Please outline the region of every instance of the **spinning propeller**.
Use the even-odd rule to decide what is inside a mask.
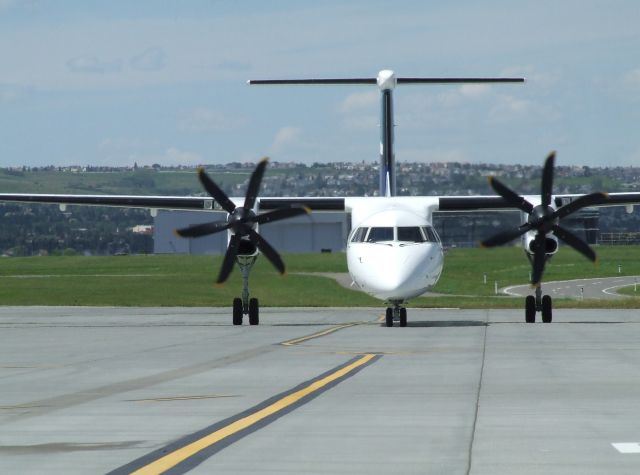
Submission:
[[[279,254],[255,229],[256,225],[285,219],[310,212],[309,208],[301,206],[297,207],[283,208],[257,215],[254,210],[259,188],[264,174],[268,159],[264,158],[258,164],[251,176],[247,190],[243,207],[237,207],[214,181],[207,174],[202,167],[198,171],[198,176],[204,188],[225,211],[229,214],[226,222],[213,222],[195,225],[175,231],[180,237],[193,238],[217,233],[229,229],[232,233],[216,283],[220,284],[226,281],[232,270],[236,256],[240,253],[242,245],[248,241],[260,250],[281,274],[285,274],[285,266]]]
[[[607,194],[599,192],[584,195],[555,210],[550,206],[552,197],[553,171],[556,152],[552,152],[545,161],[542,177],[541,192],[541,205],[535,206],[493,177],[490,178],[490,184],[494,191],[506,200],[509,204],[529,215],[527,221],[517,228],[505,231],[485,240],[480,244],[484,247],[492,247],[504,244],[530,231],[536,231],[532,247],[533,254],[531,283],[534,287],[540,283],[546,262],[546,235],[550,232],[590,260],[596,262],[595,252],[583,241],[574,234],[559,225],[559,220],[585,207],[604,203],[608,198]]]

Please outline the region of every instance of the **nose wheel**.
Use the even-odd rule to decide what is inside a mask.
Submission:
[[[399,305],[395,305],[392,307],[387,307],[385,314],[385,325],[388,327],[393,327],[394,320],[399,322],[400,327],[407,327],[407,311],[405,307],[400,307]]]
[[[237,255],[236,260],[240,267],[243,279],[243,287],[242,298],[238,297],[233,300],[233,317],[232,319],[233,325],[242,325],[244,315],[248,315],[250,325],[259,325],[259,303],[258,298],[249,298],[249,276],[256,259],[256,255],[250,256]]]
[[[541,286],[536,287],[536,296],[530,295],[525,298],[525,319],[526,323],[535,323],[535,318],[538,311],[541,313],[542,321],[544,323],[552,323],[552,298],[548,295],[542,295]]]

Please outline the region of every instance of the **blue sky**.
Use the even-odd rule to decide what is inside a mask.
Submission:
[[[640,165],[640,1],[393,1],[172,1],[100,2],[29,0],[0,0],[0,166],[94,164],[130,165],[159,163],[167,165],[255,161],[266,154],[278,162],[377,161],[379,97],[376,87],[248,87],[245,80],[258,78],[375,76],[380,69],[394,69],[399,76],[479,76],[524,75],[529,81],[523,86],[408,86],[396,88],[396,156],[399,161],[449,161],[540,164],[549,151],[558,150],[558,164],[595,166]]]

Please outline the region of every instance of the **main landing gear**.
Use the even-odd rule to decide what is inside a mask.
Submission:
[[[540,285],[538,285],[535,292],[535,296],[531,295],[527,296],[525,302],[525,319],[526,323],[534,323],[537,310],[541,312],[543,323],[552,323],[552,298],[548,295],[542,296],[542,290]]]
[[[257,255],[237,255],[236,259],[242,273],[243,289],[241,298],[234,298],[233,303],[233,325],[242,325],[243,315],[248,315],[250,325],[259,325],[259,303],[258,298],[249,298],[249,278],[250,272],[256,260]]]
[[[405,307],[400,307],[400,303],[393,303],[393,307],[386,307],[385,322],[387,327],[392,327],[394,320],[399,321],[399,327],[407,327],[407,311]]]

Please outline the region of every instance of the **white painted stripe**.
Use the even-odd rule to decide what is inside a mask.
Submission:
[[[533,290],[530,285],[512,285],[514,286],[509,286],[501,290],[502,293],[512,296],[517,297],[524,296],[521,294],[516,292],[515,289],[522,288],[522,289],[526,289],[526,294],[532,293]]]
[[[625,283],[625,284],[609,287],[605,289],[602,290],[603,293],[610,295],[618,296],[622,297],[623,295],[617,293],[615,290],[620,288],[627,287],[628,287],[634,284],[632,283]]]
[[[612,446],[621,453],[625,454],[636,453],[640,453],[640,443],[636,442],[627,442],[625,443],[612,443]]]
[[[602,284],[606,282],[601,278],[579,279],[574,279],[562,281],[548,281],[543,284],[551,292],[556,292],[555,289],[576,291],[581,297],[580,288],[592,284]],[[624,284],[610,287],[602,290],[605,294],[621,297],[621,295],[612,290],[619,288],[632,285],[640,278],[640,276],[627,276],[623,278],[605,278],[612,282],[625,282]],[[504,294],[516,297],[524,296],[533,293],[533,289],[528,285],[519,284],[506,287],[500,290]],[[573,284],[562,287],[559,286],[554,289],[554,285],[563,284]]]

